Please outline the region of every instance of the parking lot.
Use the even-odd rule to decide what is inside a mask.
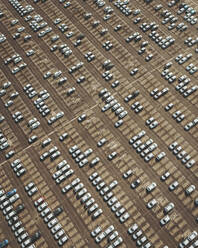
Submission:
[[[146,248],[191,248],[198,247],[198,183],[198,88],[197,79],[198,71],[197,4],[195,0],[178,1],[120,0],[72,0],[35,0],[31,1],[3,0],[0,4],[0,176],[0,247],[44,248],[46,247],[91,248],[95,247],[108,248],[120,247],[125,248],[137,247]]]

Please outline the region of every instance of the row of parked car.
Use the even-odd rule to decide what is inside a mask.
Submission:
[[[102,108],[101,111],[104,112],[111,108],[112,112],[114,112],[117,117],[118,117],[118,121],[115,122],[114,125],[116,128],[120,127],[123,123],[123,119],[128,113],[115,98],[111,94],[106,88],[103,88],[99,93],[99,95],[101,98],[103,102],[104,100],[105,104]]]
[[[60,152],[56,146],[54,146],[47,151],[42,154],[41,153],[40,160],[41,161],[43,161],[49,157],[50,157],[51,161],[52,161],[59,157],[60,156]],[[48,144],[49,141],[49,145],[51,141],[48,139],[47,138],[45,145],[46,147]],[[45,143],[43,141],[42,146],[44,146],[43,144]]]
[[[6,193],[1,187],[0,192],[0,207],[6,220],[7,220],[8,224],[13,232],[17,240],[21,247],[22,248],[35,248],[34,242],[39,238],[40,238],[40,233],[39,231],[35,232],[32,236],[29,236],[23,225],[22,220],[21,222],[18,215],[25,209],[24,204],[20,204],[15,208],[13,207],[13,203],[15,203],[19,198],[20,200],[19,194],[18,194],[16,189],[13,189]],[[5,247],[8,243],[8,241],[3,243],[1,247]]]
[[[70,167],[70,166],[67,162],[66,160],[62,160],[57,166],[57,169],[55,173],[53,173],[52,178],[54,179],[57,184],[59,184],[71,176],[74,172]]]
[[[1,130],[0,132],[0,151],[2,151],[9,147],[10,146],[8,141],[3,132]],[[1,116],[1,122],[4,118],[5,120],[4,116]]]
[[[194,231],[192,232],[187,236],[184,238],[183,237],[183,241],[179,243],[179,246],[177,247],[182,248],[188,247],[190,248],[194,248],[198,247],[198,240],[194,240],[196,239],[198,235],[197,231]]]
[[[43,197],[41,197],[35,201],[34,204],[34,205],[42,218],[43,218],[44,223],[46,224],[54,238],[59,246],[63,246],[68,240],[69,238],[65,233],[65,232],[57,217],[58,216],[63,212],[63,208],[62,207],[58,207],[53,211],[48,207],[48,203],[46,201],[45,202]]]
[[[15,160],[10,164],[12,169],[13,169],[13,170],[17,177],[20,177],[26,173],[26,169],[20,159],[17,159]]]
[[[188,131],[192,128],[198,124],[198,117],[196,118],[190,122],[185,125],[184,128],[185,131]]]
[[[128,233],[136,243],[136,246],[139,247],[144,248],[148,248],[152,247],[152,244],[144,234],[142,230],[138,225],[139,224],[135,223],[129,227],[127,231]]]
[[[162,49],[166,49],[175,43],[175,39],[171,36],[164,37],[164,38],[156,31],[151,31],[151,33],[149,33],[148,37],[152,40]]]
[[[95,200],[87,190],[84,186],[84,184],[79,180],[81,179],[77,178],[73,180],[72,183],[66,186],[62,189],[62,192],[65,193],[72,189],[73,189],[74,194],[76,194],[77,199],[79,199],[82,205],[83,204],[84,204],[84,208],[88,211],[87,212],[89,216],[90,214],[93,221],[99,217],[103,212],[103,211],[95,201]]]
[[[21,17],[22,17],[32,12],[34,9],[31,5],[26,5],[24,8],[18,0],[9,0],[9,2],[12,6],[18,13]]]
[[[185,165],[188,169],[195,165],[195,160],[191,158],[191,156],[184,150],[183,150],[181,145],[179,145],[177,141],[175,141],[169,145],[168,148],[176,157],[179,160],[181,160],[181,163]]]
[[[120,1],[122,0],[118,0],[114,3],[114,7],[115,5],[117,9],[126,16],[128,16],[132,14],[134,12],[127,6],[129,2],[128,0]]]
[[[152,152],[159,146],[155,143],[154,144],[152,139],[148,139],[146,142],[142,143],[141,139],[145,136],[146,132],[143,130],[136,135],[131,138],[130,137],[129,143],[135,150],[136,148],[136,152],[139,153],[142,158],[144,158],[145,163],[146,162],[149,162],[154,156]],[[159,154],[156,159],[158,161],[162,159],[165,155],[164,156]],[[152,120],[148,119],[146,123],[151,123],[147,125],[151,125],[154,120]]]
[[[109,185],[106,184],[104,180],[102,180],[102,179],[96,171],[89,176],[89,179],[100,195],[107,204],[107,205],[115,215],[118,219],[119,218],[120,223],[124,223],[125,222],[129,219],[130,215],[118,200],[117,198],[112,191],[118,184],[117,180],[113,180]]]
[[[121,236],[118,237],[119,234],[118,233],[115,229],[113,225],[109,225],[111,226],[107,227],[103,232],[101,226],[97,226],[92,232],[91,230],[91,236],[96,239],[95,240],[96,243],[100,243],[102,241],[106,238],[107,238],[109,244],[111,241],[112,243],[107,245],[106,248],[113,248],[119,246],[121,243],[122,245],[123,240]]]
[[[100,161],[99,157],[96,157],[90,162],[90,164],[88,160],[88,157],[92,154],[93,150],[90,148],[89,148],[83,152],[81,151],[77,145],[75,145],[70,148],[69,147],[69,152],[74,160],[78,164],[79,168],[81,168],[88,164],[89,163],[89,165],[91,166],[89,167],[93,167]]]

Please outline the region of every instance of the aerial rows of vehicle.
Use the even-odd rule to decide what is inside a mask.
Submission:
[[[0,151],[2,151],[9,147],[10,146],[8,141],[6,137],[4,135],[2,131],[0,129]],[[1,120],[5,117],[1,116]]]
[[[74,195],[75,193],[77,199],[80,200],[81,204],[84,204],[84,207],[88,214],[89,215],[91,215],[92,222],[93,221],[99,217],[103,212],[103,211],[95,201],[95,200],[88,191],[85,187],[83,183],[81,182],[79,178],[75,178],[70,184],[68,184],[63,188],[62,189],[62,193],[64,194],[68,192],[72,189],[73,189]]]
[[[99,97],[101,97],[102,101],[105,101],[105,103],[104,107],[102,107],[101,111],[104,112],[111,108],[112,112],[114,112],[117,117],[118,115],[118,121],[116,121],[114,125],[115,125],[116,128],[120,127],[123,123],[123,119],[128,113],[115,98],[111,94],[106,88],[103,88],[99,93]]]
[[[29,83],[25,85],[23,89],[30,99],[38,95],[38,97],[35,101],[34,99],[34,104],[36,108],[42,116],[43,117],[47,116],[51,111],[50,110],[44,101],[50,97],[50,94],[45,89],[41,91],[38,94],[37,92],[30,83]],[[32,128],[33,129],[37,128],[39,125],[37,121]]]
[[[132,14],[132,10],[127,6],[129,3],[129,1],[128,0],[120,1],[122,0],[118,0],[114,3],[114,7],[115,5],[117,9],[126,16],[128,16]]]
[[[42,154],[41,153],[40,160],[41,161],[43,161],[49,157],[50,157],[51,161],[52,161],[59,157],[61,153],[60,152],[56,146],[54,146],[47,151]],[[45,139],[47,140],[43,141],[42,146],[44,147],[48,145],[49,143],[50,145],[51,139]]]
[[[20,177],[26,173],[26,169],[20,159],[17,159],[15,160],[10,164],[12,169],[13,169],[14,173],[18,176],[16,177]]]
[[[72,51],[66,43],[65,43],[63,44],[62,44],[59,46],[55,44],[56,45],[52,45],[52,47],[50,49],[51,52],[53,52],[58,49],[59,49],[59,52],[64,55],[65,58],[68,58],[72,53]],[[61,85],[65,82],[61,82],[61,80],[60,79],[58,83],[60,85]],[[66,78],[65,83],[67,80]]]
[[[113,180],[108,186],[105,182],[99,175],[96,171],[89,176],[89,180],[93,183],[92,184],[96,189],[99,193],[100,195],[107,204],[107,205],[115,215],[118,219],[119,218],[120,223],[124,223],[125,222],[129,219],[130,215],[122,205],[115,195],[114,194],[112,190],[118,185],[118,181],[117,180]]]
[[[118,199],[116,200],[115,194],[112,195],[111,191],[110,193],[108,188],[109,186],[109,184],[104,184],[106,183],[101,176],[99,176],[98,172],[93,172],[90,176],[90,181],[92,180],[96,185],[96,189],[101,196],[104,195],[104,194],[104,192],[107,192],[105,195],[107,195],[107,197],[112,197],[106,202],[109,202],[109,204],[113,203],[113,204],[110,208],[113,213],[117,212],[117,210],[120,210],[120,213],[117,214],[123,213],[122,211],[125,209],[126,212],[125,206],[120,203]],[[96,178],[96,182],[95,180]]]
[[[195,164],[195,160],[191,158],[191,156],[183,149],[181,145],[179,145],[177,141],[175,141],[169,145],[168,148],[176,157],[179,160],[181,160],[181,163],[185,165],[188,169],[192,168]]]
[[[66,160],[64,160],[60,162],[57,166],[57,170],[54,174],[53,172],[52,178],[54,179],[57,184],[59,184],[71,176],[74,172],[70,167],[70,165],[68,164]]]
[[[113,79],[113,75],[110,71],[111,67],[112,69],[114,65],[111,63],[111,60],[108,60],[104,61],[104,62],[102,66],[105,70],[105,71],[102,75],[102,77],[106,80],[104,81],[109,81]],[[111,82],[111,87],[114,88],[115,88],[120,84],[119,80],[115,80],[112,84]]]
[[[48,207],[48,203],[45,201],[43,197],[41,197],[35,201],[34,204],[34,205],[37,209],[37,210],[40,214],[40,215],[43,219],[45,224],[47,224],[47,227],[50,229],[51,233],[59,246],[63,246],[68,240],[69,238],[65,233],[65,232],[57,217],[63,212],[63,208],[62,207],[58,207],[53,211]]]
[[[23,211],[25,207],[24,204],[19,204],[15,209],[13,205],[20,197],[16,189],[13,189],[6,193],[1,187],[0,194],[0,207],[6,220],[7,220],[9,226],[10,226],[12,231],[13,231],[16,238],[21,247],[22,248],[35,248],[34,242],[39,239],[41,235],[39,231],[35,232],[32,236],[29,236],[29,235],[25,229],[21,220],[20,219],[19,214]],[[9,242],[5,242],[6,246]],[[3,247],[5,246],[0,246]]]
[[[183,54],[179,54],[175,59],[176,62],[180,65],[181,65],[185,63],[192,58],[192,54],[190,53],[185,56]],[[193,63],[191,63],[185,67],[186,71],[189,72],[190,75],[192,75],[197,72],[198,69],[197,68]]]
[[[30,13],[35,9],[30,5],[26,5],[24,8],[18,0],[9,0],[9,2],[18,13],[21,17],[22,17],[28,14],[29,13]]]
[[[82,152],[78,154],[77,152],[77,157],[75,157],[76,160],[78,158],[81,159],[82,156],[83,156],[83,153]],[[103,144],[103,141],[101,141],[101,144]],[[83,196],[84,197],[86,194]],[[137,148],[139,148],[139,146]],[[79,157],[81,155],[81,157]],[[101,182],[102,185],[102,182]],[[79,161],[79,162],[81,162]],[[148,247],[150,247],[148,246]],[[117,103],[118,104],[118,103]],[[105,142],[104,142],[105,143]],[[83,158],[84,159],[84,158]],[[99,185],[100,185],[100,184]],[[99,186],[100,187],[100,186]],[[83,198],[84,199],[84,198]],[[143,239],[144,240],[144,239]]]
[[[111,241],[112,243],[107,245],[106,247],[109,248],[113,248],[119,246],[121,243],[122,245],[123,240],[121,236],[118,237],[118,231],[115,231],[115,229],[113,225],[108,226],[103,232],[101,226],[98,225],[92,232],[91,230],[91,235],[94,239],[95,237],[95,242],[98,244],[106,238],[107,238],[109,244]]]
[[[178,79],[179,85],[178,83],[175,87],[176,91],[177,91],[185,98],[189,96],[198,89],[198,86],[196,85],[195,85],[190,88],[187,87],[187,86],[191,81],[191,79],[184,74],[185,75],[181,75]],[[169,69],[164,69],[161,74],[164,79],[171,83],[175,82],[177,78],[176,77],[172,72],[169,72]],[[180,56],[179,54],[178,57]]]
[[[144,248],[148,248],[152,247],[152,243],[148,240],[147,236],[144,234],[143,230],[139,227],[137,223],[135,223],[129,227],[127,231],[128,233],[136,243],[136,246],[139,247]],[[165,246],[164,248],[166,248]]]
[[[133,33],[126,38],[125,39],[126,42],[129,43],[133,41],[135,42],[133,43],[137,43],[142,40],[142,34],[141,36],[139,32],[135,32]],[[147,41],[142,41],[140,45],[140,49],[138,51],[138,55],[141,55],[145,53],[146,51],[146,47],[148,46],[149,42]],[[156,26],[154,22],[149,25],[146,24],[147,23],[143,23],[141,26],[141,27],[144,31],[146,27],[149,29],[154,30],[156,29]],[[153,54],[151,53],[149,54],[145,57],[145,61],[148,62],[153,58]],[[138,71],[138,68],[134,68],[136,69],[131,70],[130,74],[131,76],[135,75]],[[149,28],[148,27],[149,26]]]
[[[136,135],[131,138],[130,137],[129,143],[135,150],[136,148],[136,152],[139,153],[142,158],[144,158],[145,163],[146,162],[149,162],[153,157],[154,159],[154,154],[152,153],[158,146],[155,142],[154,144],[152,139],[148,139],[145,143],[142,143],[141,138],[143,138],[145,136],[146,132],[143,130]],[[157,161],[159,161],[166,155],[161,155],[159,154],[156,158]],[[149,118],[146,123],[151,123],[148,125],[151,125],[152,124]]]

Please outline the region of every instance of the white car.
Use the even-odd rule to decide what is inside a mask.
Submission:
[[[30,243],[31,245],[31,239],[30,238],[26,240],[21,244],[21,246],[22,248],[26,248]]]
[[[44,222],[47,223],[54,218],[54,214],[50,211],[48,215],[45,217],[44,218]]]
[[[169,189],[170,191],[174,191],[179,185],[180,184],[176,181],[173,182],[173,183],[169,185]]]
[[[62,227],[61,224],[57,223],[59,224],[57,224],[53,227],[51,229],[51,233],[54,234],[58,232]]]
[[[23,222],[19,221],[18,222],[11,226],[12,231],[15,231],[21,227],[22,223]]]
[[[88,149],[84,152],[85,157],[87,157],[94,151],[90,148]]]
[[[65,232],[62,228],[61,230],[57,232],[54,236],[55,240],[57,240],[66,233]]]
[[[6,215],[13,210],[13,206],[11,205],[10,205],[4,209],[3,210],[3,214]]]
[[[134,172],[130,169],[128,170],[123,174],[123,178],[126,179],[132,175],[133,173]]]
[[[37,207],[41,204],[42,204],[44,200],[43,197],[40,197],[39,199],[34,202],[34,206]]]
[[[152,208],[157,205],[157,200],[155,199],[150,200],[147,204],[147,208],[149,209],[153,209]]]
[[[51,212],[51,209],[50,208],[46,208],[40,213],[41,217],[45,218],[44,217]]]
[[[92,216],[92,220],[93,220],[99,217],[103,212],[103,210],[101,208],[97,210]]]
[[[170,219],[169,215],[167,215],[160,220],[160,225],[163,226],[167,224],[170,220]]]
[[[118,184],[118,182],[119,181],[116,180],[112,181],[109,185],[110,190],[111,189],[115,188]]]
[[[14,232],[15,237],[19,237],[25,230],[24,227],[21,227],[21,228]]]
[[[117,197],[113,196],[115,197],[112,197],[112,198],[108,200],[107,205],[110,207],[117,202]]]
[[[110,154],[109,154],[107,158],[109,159],[107,160],[112,160],[117,156],[117,152],[113,151],[115,152],[113,152]]]
[[[100,233],[97,237],[96,235],[95,241],[96,243],[100,243],[106,236],[104,232]]]
[[[81,199],[81,204],[85,203],[86,202],[91,198],[91,194],[90,193],[86,193]]]
[[[190,195],[193,191],[194,192],[196,188],[195,185],[191,185],[187,188],[186,189],[185,191],[186,195]]]
[[[194,159],[190,160],[186,165],[186,169],[187,167],[188,169],[193,167],[195,164],[195,160]]]
[[[125,213],[121,216],[119,220],[120,220],[121,224],[122,223],[126,222],[129,218],[130,216],[128,212]]]
[[[21,243],[28,237],[29,237],[28,233],[26,232],[24,233],[16,239],[19,241],[17,242]]]
[[[174,203],[171,202],[165,206],[164,209],[164,213],[167,214],[174,209]]]
[[[89,208],[91,209],[88,209],[88,214],[89,214],[93,213],[97,208],[98,210],[98,205],[99,204],[95,203]]]
[[[100,140],[99,141],[97,144],[98,147],[102,147],[106,142],[107,140],[104,138],[103,138]]]
[[[100,226],[97,226],[92,232],[91,230],[91,235],[92,237],[96,237],[102,230]]]
[[[149,162],[154,156],[153,153],[151,153],[147,155],[144,159],[145,162]]]
[[[42,204],[37,207],[38,212],[40,212],[45,209],[48,205],[47,202],[43,202]]]
[[[36,185],[32,182],[28,183],[25,187],[25,191],[28,191],[34,187]]]
[[[89,180],[92,181],[99,175],[97,174],[99,173],[95,172],[89,176]]]
[[[166,172],[159,178],[163,181],[168,180],[166,179],[170,176],[170,172],[168,171]]]
[[[48,228],[50,229],[59,222],[58,221],[56,218],[52,219],[48,224]]]
[[[113,206],[112,204],[111,211],[114,212],[115,212],[122,206],[120,202],[118,200]]]
[[[142,230],[139,230],[132,235],[133,240],[137,240],[140,236],[142,236],[143,233]]]
[[[61,246],[65,243],[67,242],[68,238],[66,235],[64,236],[60,239],[59,238],[58,245]]]
[[[71,154],[77,150],[79,148],[77,147],[79,146],[76,145],[72,146],[69,150],[70,155]]]
[[[134,233],[138,228],[138,225],[136,223],[134,224],[130,227],[127,229],[129,230],[127,230],[130,235]]]
[[[92,167],[96,165],[100,160],[100,158],[99,157],[95,157],[90,163],[90,167]]]
[[[95,200],[96,199],[92,198],[86,202],[84,206],[85,209],[89,208],[95,201]]]
[[[11,219],[16,215],[16,211],[12,210],[14,211],[12,211],[6,215],[6,219],[7,221]]]
[[[28,191],[28,196],[31,196],[35,194],[38,190],[38,188],[36,187],[34,187]]]
[[[74,187],[74,193],[76,193],[80,191],[82,188],[83,190],[84,184],[82,183],[80,183]]]
[[[64,194],[68,192],[68,191],[72,189],[72,185],[70,184],[66,185],[66,186],[62,188],[62,193],[64,193]]]
[[[80,179],[78,178],[74,179],[71,183],[72,187],[73,187],[80,183]]]
[[[113,227],[115,226],[111,225],[104,231],[106,235],[106,236],[113,232],[115,228]]]
[[[119,232],[115,231],[108,237],[108,242],[110,242],[114,240],[118,235],[118,233]]]
[[[157,186],[158,185],[154,182],[151,183],[151,184],[146,187],[147,194],[148,193],[149,193],[153,191]]]
[[[164,158],[166,155],[166,153],[164,152],[162,152],[158,154],[156,158],[156,162],[157,161],[163,160],[161,159]]]
[[[19,194],[16,193],[16,194],[9,198],[10,203],[13,203],[19,199]]]
[[[123,214],[125,213],[126,209],[123,207],[121,208],[115,212],[115,214],[118,218],[119,217]]]
[[[116,240],[115,242],[114,240],[113,247],[116,247],[120,245],[123,241],[124,240],[120,237],[119,236]]]
[[[121,126],[123,124],[123,120],[122,119],[118,120],[117,122],[115,122],[114,126],[117,128]]]

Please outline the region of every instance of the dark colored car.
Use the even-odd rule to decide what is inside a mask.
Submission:
[[[17,206],[15,212],[16,210],[16,214],[17,214],[21,213],[24,209],[24,204],[21,204]]]
[[[55,217],[59,215],[61,212],[62,214],[63,208],[61,207],[57,207],[53,212]]]
[[[38,231],[34,233],[31,238],[31,242],[33,243],[37,241],[41,236],[41,235],[40,231]]]

